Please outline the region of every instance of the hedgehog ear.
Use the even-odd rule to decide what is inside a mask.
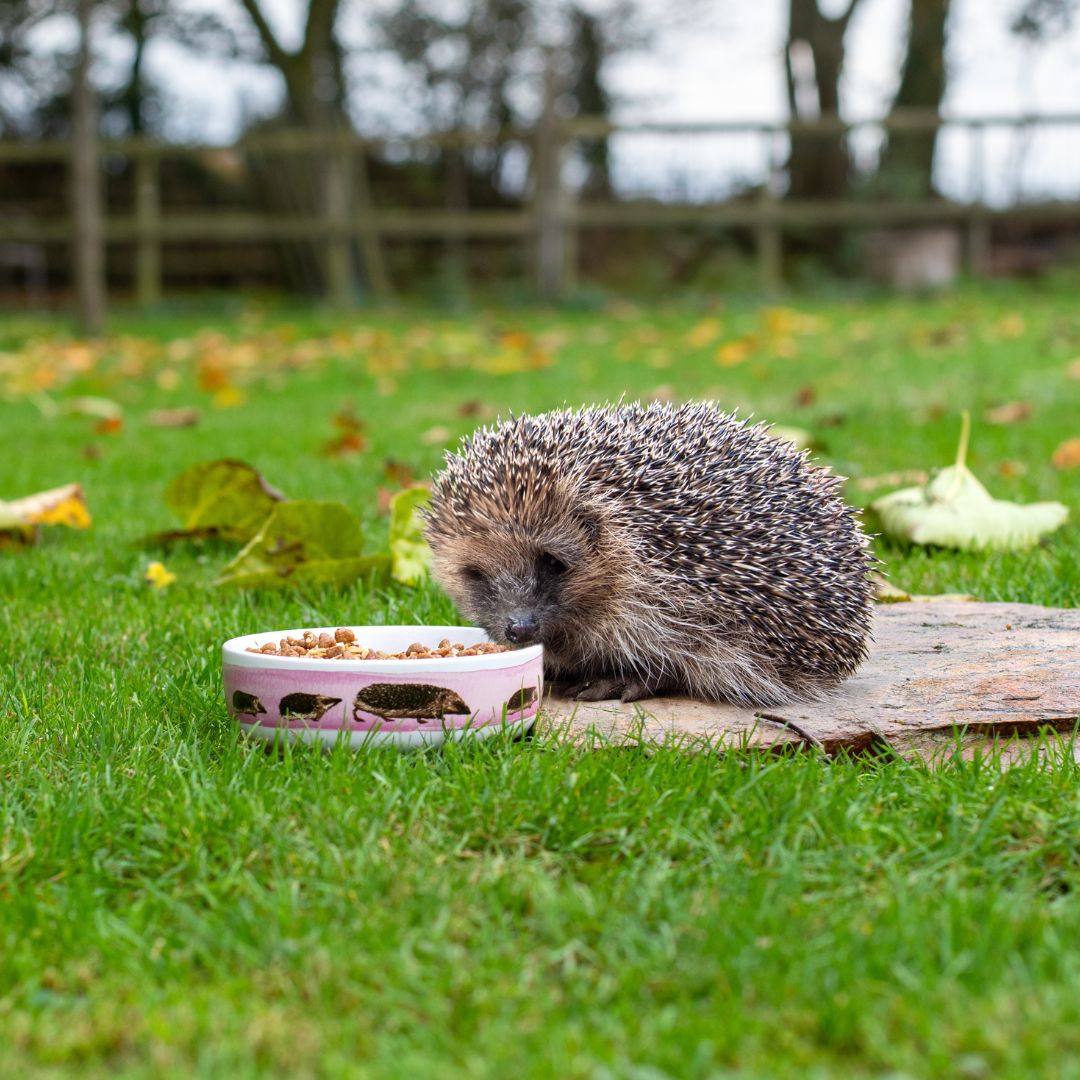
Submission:
[[[590,547],[595,550],[599,545],[602,532],[602,523],[599,515],[589,510],[583,510],[578,512],[578,520]]]

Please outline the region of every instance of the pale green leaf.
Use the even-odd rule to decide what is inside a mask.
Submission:
[[[397,493],[390,502],[389,542],[392,577],[405,585],[416,585],[429,575],[431,552],[423,534],[423,520],[420,511],[430,500],[430,492],[422,486],[414,486]]]
[[[966,416],[957,463],[942,470],[926,485],[905,488],[881,497],[870,505],[887,536],[919,545],[933,545],[964,550],[1025,548],[1037,543],[1044,535],[1060,527],[1068,517],[1068,508],[1057,502],[1022,504],[994,499],[963,462],[966,454],[968,421]]]

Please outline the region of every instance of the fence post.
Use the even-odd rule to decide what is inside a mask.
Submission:
[[[352,276],[349,232],[347,226],[349,215],[349,155],[344,148],[335,143],[328,151],[325,159],[324,194],[324,215],[327,227],[324,242],[324,276],[328,294],[334,306],[347,307],[352,299]]]
[[[558,82],[554,51],[549,49],[545,62],[542,112],[534,134],[533,155],[536,290],[543,300],[559,300],[564,287],[566,266],[562,214],[562,147],[560,127],[556,110]]]
[[[759,286],[765,291],[774,292],[782,285],[782,235],[780,226],[776,219],[779,164],[776,146],[777,140],[775,128],[762,128],[766,141],[766,176],[760,190],[757,209],[761,217],[755,229],[755,246],[758,269]]]
[[[77,7],[79,35],[73,84],[73,137],[71,151],[70,190],[69,196],[74,228],[74,273],[79,324],[84,334],[100,333],[104,323],[106,299],[104,221],[97,127],[97,104],[89,76],[91,57],[91,18],[94,5],[93,0],[80,0]]]
[[[373,296],[380,301],[386,301],[392,297],[392,287],[378,231],[375,209],[371,191],[365,147],[361,141],[353,152],[356,168],[354,187],[356,211],[359,216],[359,239],[363,266],[367,284]]]
[[[160,160],[157,154],[143,152],[136,155],[134,175],[135,192],[136,254],[135,278],[137,304],[142,307],[150,307],[160,302],[162,273],[161,268],[159,165]]]
[[[972,194],[972,208],[966,222],[965,235],[965,260],[967,273],[975,278],[988,274],[991,242],[990,225],[985,213],[984,165],[985,128],[983,124],[973,123],[968,126],[970,146],[970,179]]]

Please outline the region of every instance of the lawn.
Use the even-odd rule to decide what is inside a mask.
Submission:
[[[149,317],[117,312],[110,340],[84,347],[59,319],[0,316],[0,499],[80,480],[94,518],[89,532],[49,529],[39,547],[0,553],[0,1075],[152,1076],[737,1077],[1080,1075],[1080,771],[1061,753],[1002,772],[985,760],[929,769],[899,760],[859,761],[580,750],[537,739],[403,757],[298,751],[273,757],[238,741],[220,695],[219,642],[236,634],[284,626],[452,620],[452,606],[433,586],[285,593],[224,591],[211,584],[231,548],[145,546],[142,536],[175,526],[161,494],[183,467],[218,456],[244,458],[290,496],[344,500],[364,519],[372,551],[386,538],[378,497],[388,457],[424,476],[437,467],[443,447],[493,413],[620,398],[703,396],[812,433],[858,503],[871,501],[873,477],[951,462],[964,408],[974,417],[970,465],[998,498],[1066,501],[1075,517],[1042,547],[1022,554],[961,555],[877,546],[893,581],[905,589],[1066,606],[1080,604],[1080,470],[1053,467],[1054,449],[1080,432],[1080,279],[1070,274],[1034,285],[967,286],[941,299],[856,298],[657,306],[336,315],[257,301],[208,301]],[[327,456],[348,402],[367,427],[363,452]],[[66,402],[91,393],[123,405],[123,426],[62,410]],[[202,412],[194,428],[151,427],[150,410],[194,405]],[[177,580],[159,592],[142,582],[148,562],[161,559]],[[987,409],[1030,402],[1030,417],[994,425]]]

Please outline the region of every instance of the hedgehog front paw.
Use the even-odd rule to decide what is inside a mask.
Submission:
[[[565,689],[565,693],[569,698],[586,702],[619,699],[624,702],[631,702],[654,696],[656,689],[639,680],[613,677],[593,679]]]

